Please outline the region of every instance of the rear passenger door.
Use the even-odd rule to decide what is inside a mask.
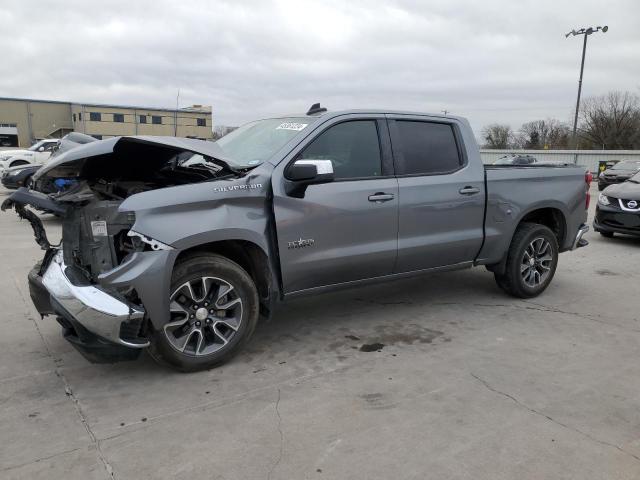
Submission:
[[[485,201],[484,170],[473,138],[463,138],[463,132],[471,129],[462,128],[456,119],[398,115],[389,115],[388,120],[396,173],[399,184],[399,221],[397,273],[460,264],[474,260],[482,245]],[[478,157],[468,158],[463,142],[472,142],[471,154]]]

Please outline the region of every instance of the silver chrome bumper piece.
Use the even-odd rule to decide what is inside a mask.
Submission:
[[[91,332],[105,339],[124,346],[135,348],[146,348],[150,343],[141,344],[128,342],[120,338],[120,328],[123,321],[142,319],[144,312],[140,307],[128,304],[93,286],[77,286],[71,283],[65,274],[66,265],[64,263],[62,251],[60,249],[56,254],[47,268],[42,278],[42,283],[51,296],[55,298],[74,319]]]
[[[574,250],[579,247],[585,245],[580,245],[580,243],[583,237],[589,230],[589,226],[584,224],[579,228],[579,229],[576,235],[574,242],[573,242],[571,250]]]

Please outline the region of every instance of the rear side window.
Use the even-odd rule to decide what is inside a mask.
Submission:
[[[395,120],[395,132],[393,140],[393,151],[398,164],[396,168],[399,175],[425,175],[451,172],[459,169],[462,164],[452,125],[448,124],[416,121]]]
[[[382,171],[380,147],[376,123],[374,120],[365,120],[361,121],[351,121],[340,123],[329,128],[312,141],[298,157],[300,159],[327,159],[332,161],[336,179],[342,179],[380,176]]]

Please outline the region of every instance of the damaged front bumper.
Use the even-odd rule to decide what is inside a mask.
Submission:
[[[92,361],[112,361],[137,358],[140,349],[149,346],[149,341],[139,335],[145,314],[144,309],[88,283],[81,276],[74,275],[73,268],[65,265],[62,250],[53,248],[47,252],[42,265],[36,267],[29,275],[30,293],[35,306],[41,315],[55,314],[65,329],[65,337],[86,357]]]

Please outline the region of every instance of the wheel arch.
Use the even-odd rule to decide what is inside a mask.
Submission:
[[[566,214],[560,205],[552,204],[544,204],[540,205],[535,205],[526,211],[522,212],[509,236],[509,240],[506,244],[506,248],[502,257],[498,263],[485,266],[489,271],[502,275],[505,271],[509,246],[513,243],[513,238],[519,226],[525,223],[534,223],[546,226],[553,232],[556,237],[560,252],[562,252],[567,238],[567,218]]]
[[[11,160],[9,164],[9,168],[22,165],[28,165],[32,164],[31,162],[25,159],[21,158],[15,158]]]
[[[203,253],[214,253],[225,257],[241,266],[254,281],[259,294],[261,315],[269,318],[273,304],[278,295],[277,282],[274,281],[275,277],[267,252],[260,245],[245,239],[225,239],[200,244],[180,251],[174,263],[172,269],[178,262]]]

